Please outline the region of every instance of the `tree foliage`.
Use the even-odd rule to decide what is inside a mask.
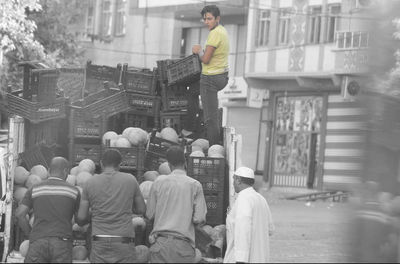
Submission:
[[[17,68],[18,63],[22,61],[39,60],[51,67],[79,66],[83,65],[83,52],[78,43],[80,30],[84,28],[81,25],[83,21],[86,2],[88,1],[70,0],[0,0],[0,29],[1,47],[4,54],[4,60],[2,65],[0,65],[0,74],[1,80],[0,85],[3,90],[7,83],[14,86],[21,86],[21,70]]]

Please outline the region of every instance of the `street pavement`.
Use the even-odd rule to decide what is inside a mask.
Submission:
[[[266,199],[269,203],[276,230],[270,240],[271,262],[280,263],[315,263],[320,262],[342,263],[349,262],[349,250],[351,246],[348,236],[349,232],[349,217],[352,212],[348,203],[344,202],[320,201],[311,202],[295,200],[287,200],[285,197],[302,193],[308,193],[313,191],[302,189],[297,189],[273,187],[268,189],[265,183],[257,179],[255,187]]]

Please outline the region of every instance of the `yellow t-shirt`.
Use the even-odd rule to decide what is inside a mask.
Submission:
[[[214,75],[221,74],[228,71],[228,62],[229,46],[229,42],[228,35],[226,30],[223,26],[219,25],[212,30],[211,30],[208,36],[205,46],[212,46],[216,48],[211,59],[208,64],[202,63],[202,74],[207,75]]]

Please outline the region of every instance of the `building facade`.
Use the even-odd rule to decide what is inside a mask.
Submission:
[[[265,89],[268,99],[259,112],[259,149],[266,149],[263,155],[258,157],[257,169],[263,171],[264,179],[274,186],[282,186],[327,189],[339,189],[348,188],[349,184],[358,182],[362,173],[363,149],[365,138],[363,134],[364,120],[364,111],[357,102],[357,94],[363,87],[363,76],[367,73],[368,49],[368,26],[371,21],[366,15],[371,1],[343,0],[272,0],[268,1],[250,1],[248,20],[248,33],[246,49],[246,64],[245,77],[249,88],[247,100],[241,103],[249,106],[249,98]]]

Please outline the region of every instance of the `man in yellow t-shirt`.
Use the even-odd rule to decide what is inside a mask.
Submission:
[[[224,88],[228,81],[228,69],[229,41],[227,31],[223,26],[219,24],[220,20],[220,9],[215,5],[208,5],[203,8],[201,12],[204,22],[210,31],[205,46],[203,55],[201,45],[194,45],[191,51],[195,54],[199,54],[202,62],[202,72],[200,80],[200,92],[204,114],[204,119],[207,129],[207,135],[210,145],[215,144],[222,144],[220,121],[218,113],[218,101],[217,92]]]

